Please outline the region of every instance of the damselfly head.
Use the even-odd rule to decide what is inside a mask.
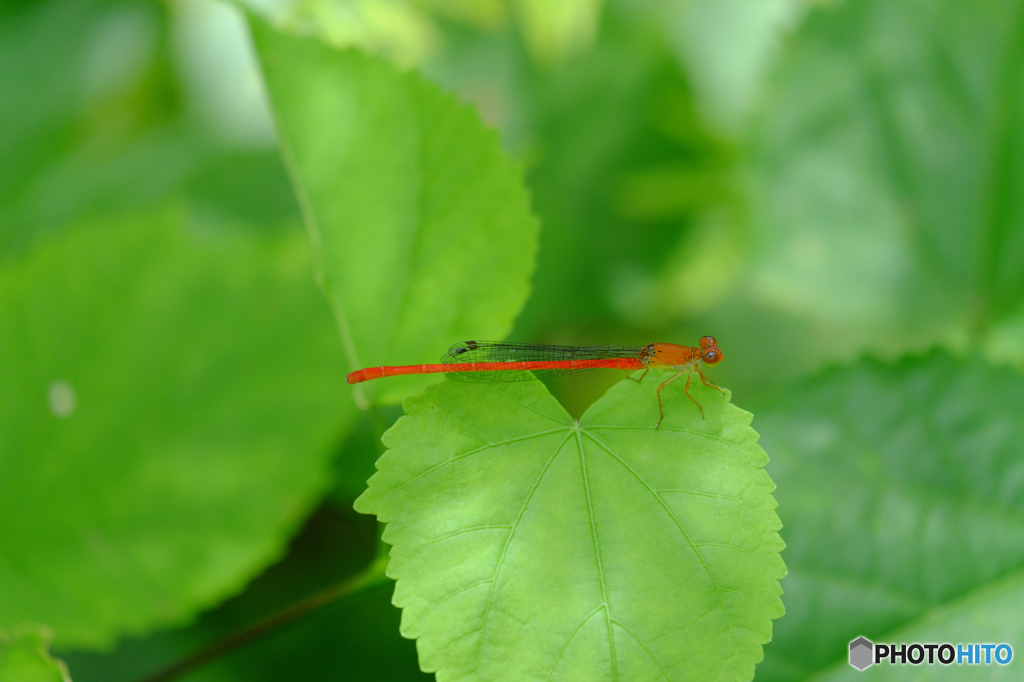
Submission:
[[[699,343],[701,351],[701,359],[704,364],[712,366],[722,361],[723,355],[717,345],[715,338],[711,336],[705,336],[700,339]]]

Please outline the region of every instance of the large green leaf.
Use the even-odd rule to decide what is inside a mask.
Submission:
[[[214,91],[247,89],[230,66],[238,61],[237,52],[249,58],[245,24],[237,27],[243,41],[236,47],[217,33],[218,67],[195,63],[205,35],[197,24],[173,13],[201,14],[212,0],[181,6],[113,0],[45,0],[0,10],[0,158],[5,160],[0,178],[0,264],[30,251],[35,241],[83,219],[113,212],[148,210],[165,205],[171,195],[203,216],[278,229],[301,218],[274,141],[261,148],[232,146],[201,112],[222,105],[232,92],[213,103],[195,93],[191,103],[177,78],[199,72]],[[227,110],[239,120],[235,126],[247,131],[263,111],[251,112],[244,101]],[[218,79],[232,81],[218,89]]]
[[[988,0],[967,4],[953,0],[864,0],[829,4],[815,11],[789,46],[759,126],[755,157],[755,218],[760,236],[751,281],[757,299],[833,322],[838,334],[856,337],[861,345],[890,350],[941,341],[963,348],[970,333],[982,335],[1024,306],[1024,133],[1024,38],[1020,0]],[[1016,359],[1024,359],[1024,335],[1016,334]]]
[[[503,156],[496,132],[486,130],[474,111],[415,74],[402,74],[391,65],[350,50],[338,52],[316,41],[285,36],[254,18],[251,24],[279,130],[280,139],[318,256],[326,289],[352,365],[414,364],[436,360],[451,343],[466,338],[500,338],[507,334],[528,293],[538,234],[519,171]],[[384,395],[395,399],[428,380],[417,376],[383,383]]]
[[[9,633],[0,630],[0,679],[4,682],[68,682],[70,678],[63,663],[50,657],[48,647],[53,638],[52,633],[44,628],[29,626],[20,626]]]
[[[80,217],[86,208],[134,205],[173,184],[191,166],[196,147],[170,131],[166,123],[178,113],[179,105],[167,68],[170,57],[159,47],[159,33],[167,27],[167,14],[159,4],[108,2],[104,0],[50,0],[9,9],[0,20],[0,107],[0,155],[4,160],[4,171],[0,175],[0,261],[26,250],[38,236],[60,229],[72,215]],[[142,160],[149,161],[144,173],[139,167]]]
[[[54,627],[60,645],[101,646],[118,636],[180,621],[239,588],[280,551],[288,533],[300,522],[329,481],[331,446],[354,411],[343,387],[345,368],[330,316],[312,280],[308,249],[298,232],[285,239],[257,239],[242,230],[189,230],[175,213],[141,215],[77,227],[0,273],[0,582],[0,625],[42,621]]]
[[[102,652],[86,651],[60,652],[78,682],[137,682],[209,645],[239,632],[322,591],[337,587],[342,580],[360,583],[350,593],[292,623],[223,656],[206,662],[201,669],[180,678],[189,682],[267,681],[318,682],[335,679],[398,682],[432,682],[434,678],[419,671],[414,643],[399,635],[400,611],[390,604],[393,583],[385,578],[380,561],[374,561],[378,525],[374,519],[328,502],[311,515],[300,532],[293,534],[286,559],[274,564],[247,585],[245,592],[204,613],[188,627],[162,631],[142,639],[128,638],[120,641],[114,650]]]
[[[809,680],[828,666],[846,660],[848,642],[862,635],[877,641],[896,641],[910,633],[944,633],[953,642],[1004,641],[1019,629],[1019,621],[999,636],[998,627],[1008,616],[998,600],[984,596],[999,579],[1017,575],[1006,599],[1020,600],[1020,580],[1024,572],[1024,465],[1020,445],[1024,440],[1024,377],[1003,368],[957,361],[941,353],[890,364],[868,361],[832,371],[787,392],[772,407],[758,412],[757,425],[773,455],[771,473],[778,486],[790,574],[785,583],[788,616],[779,623],[757,680]]]
[[[681,380],[664,389],[666,418],[658,431],[656,389],[663,373],[654,371],[641,383],[623,380],[577,422],[536,382],[491,385],[445,382],[403,402],[407,414],[384,437],[389,448],[356,508],[389,523],[383,539],[393,545],[388,574],[397,579],[394,603],[403,608],[402,634],[417,639],[421,666],[442,680],[497,679],[749,680],[771,633],[771,620],[783,614],[778,581],[784,574],[772,483],[762,468],[768,460],[749,424],[751,417],[714,389],[690,386],[706,417],[685,397]]]

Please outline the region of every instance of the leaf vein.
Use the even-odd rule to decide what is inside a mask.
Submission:
[[[561,428],[557,428],[546,431],[529,434],[522,436],[501,441],[497,441],[466,452],[450,458],[438,464],[415,476],[402,485],[394,487],[384,493],[381,498],[404,489],[416,481],[428,475],[433,472],[457,461],[492,448],[501,446],[516,442],[540,437],[564,430]]]
[[[509,532],[498,561],[486,601],[483,623],[481,630],[481,640],[478,648],[477,663],[477,671],[482,666],[487,639],[486,633],[493,604],[494,591],[510,544],[532,498],[548,470],[562,448],[572,435],[572,431],[568,431],[565,436],[557,445],[548,461],[538,475],[525,500]]]
[[[706,497],[715,499],[719,499],[737,502],[742,502],[742,498],[738,497],[734,497],[684,489],[660,489],[655,491],[657,494],[666,493],[679,493]]]
[[[585,430],[604,429],[647,430],[654,431],[685,433],[717,441],[729,446],[745,452],[743,445],[732,441],[696,430],[662,426],[660,428],[652,426],[604,425],[587,425]]]
[[[560,651],[553,664],[548,679],[549,682],[553,677],[554,673],[557,671],[557,667],[572,641],[579,632],[604,606],[600,605],[587,615],[573,631]]]
[[[773,567],[771,563],[764,557],[754,552],[723,543],[698,543],[696,547],[717,547],[729,549],[757,558],[764,562],[768,567]]]
[[[686,532],[679,520],[662,498],[658,495],[654,488],[619,456],[592,434],[588,432],[588,436],[615,459],[641,483],[648,490],[674,523],[698,559],[712,583],[719,601],[723,619],[728,628],[733,641],[734,651],[738,651],[738,645],[734,631],[735,626],[731,623],[726,609],[722,592],[717,580],[714,576],[703,555]]]
[[[432,539],[425,543],[412,554],[405,559],[413,559],[430,546],[437,543],[466,533],[483,530],[500,529],[508,530],[512,526],[500,525],[484,525],[464,528]]]
[[[654,664],[658,667],[659,671],[664,679],[669,680],[668,674],[659,661],[643,642],[622,623],[616,620],[612,619],[612,623],[613,623],[625,632],[636,641],[647,654]]]
[[[500,391],[494,386],[484,383],[480,383],[479,385],[496,393],[520,405],[524,408],[534,413],[547,419],[563,425],[567,427],[572,426],[572,423],[565,421],[544,413],[529,405],[505,393]]]
[[[492,579],[484,579],[463,587],[436,600],[432,600],[429,604],[411,623],[416,623],[426,616],[431,610],[447,601],[464,592],[479,586],[490,583],[494,580]]]
[[[593,502],[589,484],[589,477],[587,472],[585,452],[579,425],[573,431],[575,431],[580,454],[581,469],[593,538],[598,575],[600,579],[602,592],[602,601],[604,608],[609,651],[612,667],[612,677],[613,681],[618,679],[618,671],[617,658],[611,626],[610,605],[609,606],[607,587],[602,562],[599,541],[594,514]]]

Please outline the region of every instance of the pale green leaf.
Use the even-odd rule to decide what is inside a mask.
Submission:
[[[775,61],[783,38],[799,22],[806,10],[807,0],[674,0],[665,4],[669,16],[664,25],[670,42],[692,83],[697,101],[708,125],[722,132],[735,134],[741,129],[761,93],[763,82]]]
[[[615,326],[656,329],[681,316],[691,316],[720,301],[722,293],[729,288],[747,247],[746,233],[731,220],[741,196],[734,172],[735,152],[712,136],[699,120],[694,101],[674,55],[663,44],[662,30],[649,16],[609,2],[603,13],[600,38],[590,51],[552,69],[529,69],[511,48],[489,63],[500,74],[506,62],[517,67],[503,79],[511,82],[492,96],[502,107],[498,116],[531,151],[530,183],[535,206],[544,226],[533,293],[515,328],[527,336],[555,334],[587,344],[586,336],[601,328],[613,342]],[[471,77],[483,67],[462,68]],[[475,65],[476,51],[462,57]],[[689,286],[699,276],[701,287]]]
[[[1011,644],[1014,658],[1009,664],[958,665],[952,670],[942,665],[926,666],[879,664],[868,669],[865,676],[845,662],[815,680],[822,682],[850,680],[883,680],[925,682],[932,680],[983,681],[1020,679],[1019,660],[1020,645],[1024,637],[1024,573],[1019,572],[1010,579],[980,590],[961,601],[935,610],[906,628],[886,635],[884,641],[897,644],[918,642],[925,643],[980,643]]]
[[[503,156],[496,132],[486,130],[474,111],[416,74],[403,74],[390,65],[354,51],[338,52],[314,40],[286,36],[253,18],[251,24],[285,153],[322,268],[324,287],[334,309],[351,364],[359,366],[435,362],[452,343],[467,338],[502,338],[527,298],[539,229],[529,207],[520,172]],[[414,376],[363,389],[395,399],[430,380]]]
[[[953,642],[1007,641],[1020,623],[997,635],[1006,614],[999,602],[983,596],[1005,578],[1016,575],[1018,605],[1020,576],[1024,570],[1024,464],[1019,443],[1024,442],[1024,377],[1004,368],[958,361],[943,353],[887,364],[869,360],[831,371],[783,394],[775,404],[758,412],[757,426],[772,454],[771,474],[777,483],[789,575],[784,583],[788,616],[780,622],[758,673],[759,682],[810,680],[828,667],[846,661],[848,642],[862,635],[876,641],[891,641],[908,633],[946,632]],[[970,617],[986,600],[996,610]]]
[[[5,162],[0,178],[0,263],[29,253],[36,241],[81,220],[114,212],[153,210],[174,197],[202,216],[276,229],[299,220],[298,208],[273,140],[259,139],[259,127],[270,128],[265,104],[240,65],[252,64],[245,22],[229,14],[239,25],[222,25],[227,6],[214,0],[180,4],[109,2],[105,0],[49,0],[0,10],[0,156]],[[212,46],[216,51],[216,66],[197,58]],[[185,89],[178,76],[195,85],[197,80],[204,90]]]
[[[405,67],[418,65],[437,52],[441,44],[442,34],[434,20],[419,2],[396,2],[392,0],[343,0],[339,3],[328,0],[291,0],[282,4],[285,10],[280,13],[280,24],[308,31],[312,28],[323,41],[336,47],[355,47],[365,52],[386,58]]]
[[[539,383],[470,384],[447,381],[405,401],[406,415],[384,437],[389,448],[356,508],[389,523],[383,539],[393,545],[388,574],[397,580],[394,603],[402,608],[402,635],[417,639],[421,665],[441,680],[749,680],[771,633],[771,620],[783,614],[778,581],[784,574],[772,482],[762,468],[768,460],[749,424],[752,415],[736,408],[716,389],[690,386],[708,418],[704,419],[683,393],[683,380],[664,389],[666,417],[659,431],[653,428],[659,414],[655,391],[664,374],[653,371],[641,384],[624,379],[576,423]]]
[[[66,667],[62,661],[51,658],[48,649],[54,635],[46,628],[35,626],[19,626],[8,632],[0,630],[0,681],[5,682],[70,682]]]
[[[103,646],[121,635],[179,622],[236,590],[281,552],[286,539],[329,483],[332,447],[354,410],[344,388],[345,367],[329,312],[313,282],[307,244],[299,232],[284,238],[258,238],[242,230],[198,231],[174,212],[139,215],[74,227],[0,274],[0,626],[35,620],[52,626],[61,646]]]
[[[861,346],[889,352],[939,341],[965,349],[970,333],[983,333],[1024,305],[1024,66],[1019,0],[984,0],[980,2],[892,0],[829,3],[813,12],[786,50],[758,127],[754,165],[755,199],[752,213],[759,229],[750,288],[757,300],[831,322],[837,336],[856,338]],[[1016,338],[1016,359],[1024,359],[1024,337]]]
[[[596,36],[600,22],[603,0],[512,0],[511,4],[517,16],[526,43],[534,57],[542,63],[556,62],[578,52],[584,52],[590,48]]]

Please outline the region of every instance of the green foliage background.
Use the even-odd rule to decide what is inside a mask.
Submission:
[[[281,608],[353,576],[361,587],[290,628],[193,671],[186,680],[417,679],[448,665],[448,680],[507,674],[526,680],[554,660],[572,680],[609,654],[602,679],[846,679],[846,643],[858,635],[890,641],[1005,641],[1024,653],[1024,380],[1024,4],[1016,0],[555,0],[309,0],[238,7],[211,0],[44,0],[0,3],[0,680],[61,679],[65,672],[46,653],[49,641],[75,680],[137,680]],[[726,360],[709,373],[734,402],[698,386],[709,420],[696,420],[678,384],[668,394],[669,426],[733,440],[713,447],[666,430],[675,451],[647,445],[653,387],[606,371],[497,390],[411,378],[350,389],[343,376],[357,366],[435,362],[450,343],[474,337],[553,343],[692,343],[707,333],[717,336]],[[513,574],[541,575],[553,595],[534,617],[568,640],[560,655],[512,618],[496,626],[507,645],[469,671],[443,637],[482,614],[470,585],[483,557],[508,553]],[[708,563],[735,583],[709,614],[752,619],[743,643],[721,644],[711,630],[662,641],[701,597],[672,602],[693,573],[672,533],[656,530],[665,509],[684,536],[707,532]],[[413,471],[470,452],[480,436],[514,443],[482,473],[469,465],[428,486]],[[481,490],[516,503],[536,554],[467,530],[520,524],[488,518]],[[1005,668],[871,670],[880,679],[1019,679],[1019,660]],[[594,558],[604,596],[557,589],[577,557]],[[488,589],[512,616],[536,607],[514,580]],[[704,658],[688,667],[629,669],[633,662],[677,656],[689,648]],[[664,577],[668,598],[641,604],[631,588]],[[548,465],[562,488],[547,496],[537,472]],[[713,656],[731,646],[743,654],[726,668]],[[423,546],[460,536],[435,558]],[[544,453],[516,439],[555,439]],[[602,555],[598,526],[613,538]]]

